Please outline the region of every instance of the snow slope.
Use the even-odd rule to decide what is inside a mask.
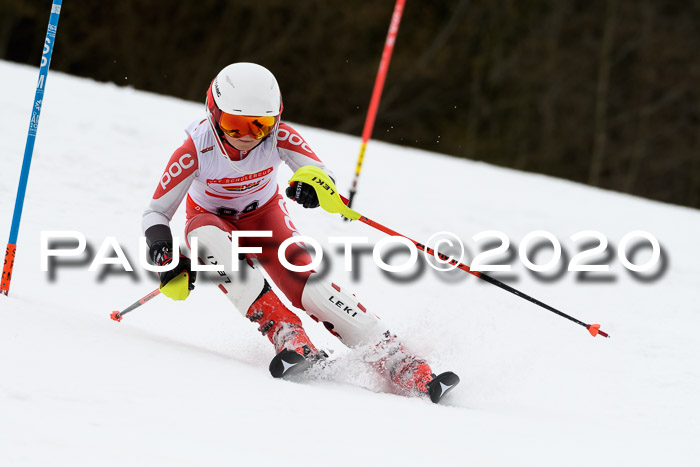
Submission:
[[[202,115],[203,105],[50,72],[35,150],[10,296],[0,298],[0,465],[144,466],[293,465],[517,465],[697,465],[700,406],[700,344],[696,336],[700,321],[700,212],[562,181],[375,142],[369,145],[356,203],[359,212],[415,239],[423,241],[438,231],[453,231],[474,251],[473,235],[484,230],[503,230],[515,245],[531,230],[546,230],[555,234],[571,257],[577,250],[569,236],[590,228],[605,233],[614,249],[625,233],[640,229],[651,232],[662,245],[667,268],[654,281],[636,281],[613,254],[607,259],[613,280],[580,282],[572,272],[548,282],[536,279],[514,256],[511,285],[586,322],[600,322],[612,339],[592,338],[585,329],[459,271],[445,276],[427,268],[412,281],[393,281],[372,263],[370,254],[361,255],[359,277],[343,271],[341,255],[326,240],[332,235],[364,235],[374,244],[384,236],[361,223],[344,223],[335,215],[288,206],[299,230],[325,244],[331,277],[348,286],[415,350],[429,358],[437,372],[452,369],[462,377],[462,384],[440,405],[390,394],[382,381],[315,323],[304,317],[311,339],[345,357],[324,381],[295,382],[272,380],[266,369],[274,350],[213,286],[201,280],[191,298],[179,304],[160,296],[116,323],[109,319],[110,311],[124,308],[157,286],[137,265],[141,216],[170,154],[184,138],[183,127]],[[0,162],[0,233],[9,231],[37,69],[0,61]],[[73,229],[84,233],[95,251],[107,236],[115,236],[138,272],[129,274],[88,272],[89,258],[76,266],[58,268],[53,280],[40,269],[40,231]],[[341,190],[349,187],[360,139],[296,125],[316,152],[333,168]],[[173,225],[180,233],[185,214],[180,210]],[[650,252],[642,249],[633,262],[643,263]],[[550,254],[544,251],[535,262],[545,263]],[[283,167],[282,184],[292,174]]]

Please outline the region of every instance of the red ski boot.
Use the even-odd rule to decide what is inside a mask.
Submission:
[[[412,356],[407,356],[395,364],[390,370],[390,376],[392,381],[404,389],[410,391],[417,391],[423,394],[427,394],[428,390],[427,385],[434,377],[431,367],[423,360]]]
[[[445,372],[436,376],[426,361],[407,352],[403,345],[399,342],[396,336],[387,331],[381,343],[376,346],[372,355],[368,356],[367,361],[371,363],[384,375],[399,387],[410,393],[428,396],[432,402],[437,403],[460,382],[459,377],[452,372]]]
[[[396,336],[386,332],[382,340],[366,358],[379,372],[394,383],[400,388],[410,393],[428,394],[427,384],[433,379],[434,375],[431,368],[426,361],[410,354],[398,340]]]
[[[259,324],[258,330],[265,336],[267,336],[275,348],[276,354],[285,349],[294,351],[305,357],[317,355],[318,351],[308,337],[299,318],[283,304],[266,282],[262,293],[250,307],[245,316],[251,321]]]

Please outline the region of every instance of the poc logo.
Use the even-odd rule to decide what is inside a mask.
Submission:
[[[297,146],[301,146],[301,148],[310,153],[312,153],[311,149],[303,139],[299,135],[295,133],[290,133],[287,129],[279,128],[277,137],[278,141],[289,141],[290,144]]]
[[[184,170],[189,168],[194,165],[194,161],[191,154],[185,154],[177,161],[172,163],[164,173],[161,180],[161,187],[165,190],[167,186],[172,180],[173,178],[177,178]],[[188,159],[191,159],[187,162],[184,162]]]

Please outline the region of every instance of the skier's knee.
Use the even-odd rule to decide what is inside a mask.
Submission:
[[[370,312],[359,302],[355,296],[339,286],[330,282],[309,280],[305,286],[302,296],[302,304],[306,312],[316,321],[322,322],[327,329],[347,346],[353,347],[366,343],[373,343],[379,340],[385,330],[377,316]]]

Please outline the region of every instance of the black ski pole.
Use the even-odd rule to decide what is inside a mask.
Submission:
[[[470,267],[460,262],[430,248],[377,222],[361,216],[358,220],[376,229],[393,236],[399,236],[407,239],[413,243],[417,248],[431,255],[436,255],[444,261],[449,260],[450,264],[487,282],[541,307],[586,328],[592,336],[600,335],[607,338],[610,335],[600,329],[600,324],[588,324],[575,318],[508,285],[492,277],[477,271],[472,270]]]
[[[351,209],[347,206],[347,200],[339,194],[332,179],[321,169],[315,166],[305,166],[298,169],[289,182],[302,182],[311,185],[316,191],[321,207],[329,213],[339,213],[350,220],[358,220],[380,231],[392,236],[397,236],[405,238],[414,244],[416,248],[450,263],[452,265],[487,282],[541,307],[586,328],[592,336],[610,337],[608,333],[600,330],[600,324],[589,324],[579,320],[516,289],[492,277],[472,269],[468,266],[408,237],[364,216],[358,212]]]

